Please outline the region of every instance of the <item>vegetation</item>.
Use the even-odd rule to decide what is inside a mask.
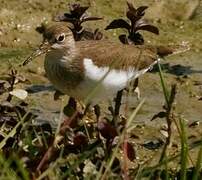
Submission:
[[[60,114],[64,113],[67,116],[64,122],[61,115],[58,125],[56,129],[48,122],[36,125],[33,121],[36,117],[35,113],[30,110],[30,104],[24,100],[27,95],[26,91],[20,88],[28,80],[13,68],[9,73],[0,79],[0,95],[1,99],[0,110],[0,165],[1,169],[0,174],[0,179],[90,179],[166,179],[202,179],[202,173],[201,167],[202,159],[202,146],[201,137],[192,144],[188,144],[188,128],[198,126],[198,121],[188,125],[185,120],[176,110],[176,106],[179,106],[176,100],[177,96],[180,91],[176,84],[172,84],[170,88],[167,84],[165,75],[160,64],[158,64],[157,68],[164,98],[164,102],[160,111],[151,118],[154,121],[160,118],[166,119],[166,126],[163,132],[165,141],[160,140],[156,143],[152,142],[141,144],[141,147],[154,151],[155,160],[155,164],[150,163],[151,159],[138,159],[138,151],[135,143],[138,138],[134,133],[134,130],[138,130],[138,125],[134,121],[145,103],[145,99],[140,100],[139,104],[131,111],[127,105],[121,104],[122,95],[123,91],[118,92],[114,105],[109,108],[111,115],[107,115],[97,122],[95,117],[89,113],[84,116],[81,108],[76,105],[75,101],[70,98],[67,105],[64,97]],[[128,29],[129,35],[120,35],[119,38],[124,44],[144,44],[143,35],[139,33],[139,30],[147,30],[156,34],[160,33],[156,27],[148,24],[141,20],[147,7],[134,8],[132,4],[128,2],[128,9],[127,16],[131,22],[130,24],[124,20],[115,20],[105,29],[112,29],[122,27]],[[102,39],[102,34],[97,30],[93,31],[89,31],[82,28],[81,24],[86,21],[91,20],[100,20],[100,18],[94,17],[82,16],[89,7],[83,7],[78,4],[74,4],[70,6],[70,13],[66,13],[62,16],[57,16],[57,20],[69,22],[73,24],[72,29],[76,40],[86,40],[84,32],[88,31],[92,35],[90,39]],[[169,151],[170,146],[173,148],[172,144],[174,129],[177,129],[178,139],[178,144],[176,152]],[[193,150],[198,150],[198,153],[194,159],[191,154]],[[125,92],[127,97],[132,92]],[[78,35],[78,32],[82,29],[82,33]],[[122,113],[120,108],[125,109]],[[156,155],[161,153],[160,157]],[[121,116],[123,113],[126,117]]]
[[[106,30],[120,28],[125,28],[128,32],[128,37],[124,34],[123,34],[119,36],[119,40],[124,44],[131,44],[140,45],[144,44],[144,40],[143,36],[139,33],[140,30],[144,30],[158,35],[159,33],[159,32],[158,28],[154,26],[147,23],[143,18],[144,14],[145,16],[145,10],[149,7],[147,6],[141,6],[136,9],[131,2],[127,2],[128,7],[127,14],[126,12],[127,17],[131,22],[130,24],[126,21],[122,19],[117,19],[112,21],[105,29]]]

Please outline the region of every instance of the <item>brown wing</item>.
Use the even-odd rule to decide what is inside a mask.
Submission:
[[[105,40],[106,41],[82,41],[76,42],[76,45],[80,51],[80,55],[79,59],[82,59],[87,58],[92,59],[95,64],[99,66],[112,66],[112,68],[117,69],[128,69],[129,67],[133,67],[138,70],[143,69],[149,67],[153,62],[157,60],[157,49],[151,46],[147,46],[139,45],[141,46],[128,45],[124,45],[120,43],[113,42]]]

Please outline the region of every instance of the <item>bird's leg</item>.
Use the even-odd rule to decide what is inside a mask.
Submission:
[[[137,77],[132,83],[133,83],[132,86],[132,92],[135,92],[137,94],[137,98],[140,99],[140,91],[138,86],[139,80]]]
[[[99,119],[101,114],[100,107],[98,104],[94,106],[94,114],[95,112],[97,123]]]
[[[123,90],[119,90],[121,91],[118,91],[115,99],[115,106],[113,116],[113,122],[117,122],[116,121],[119,115],[120,111],[121,104],[123,92]]]
[[[125,90],[126,92],[131,93],[136,93],[137,95],[137,99],[140,99],[140,91],[138,86],[139,80],[137,77],[136,79],[130,82],[129,87],[126,87]]]

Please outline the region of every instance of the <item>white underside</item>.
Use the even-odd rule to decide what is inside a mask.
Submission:
[[[69,95],[76,97],[82,100],[85,100],[91,92],[95,92],[91,98],[90,101],[94,104],[95,104],[101,101],[113,99],[117,92],[118,91],[125,88],[129,83],[132,79],[133,80],[143,74],[151,68],[156,62],[155,61],[152,65],[145,69],[139,71],[134,69],[133,67],[129,68],[128,71],[111,69],[108,67],[99,67],[95,65],[91,59],[85,58],[84,61],[85,77],[84,81],[77,86],[77,88],[71,91]]]

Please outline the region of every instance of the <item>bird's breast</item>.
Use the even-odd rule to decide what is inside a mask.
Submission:
[[[80,69],[78,68],[73,67],[73,65],[66,63],[65,64],[65,59],[63,56],[55,55],[51,54],[53,53],[48,53],[45,58],[44,67],[48,78],[51,82],[56,88],[64,93],[68,94],[68,91],[71,91],[77,87],[78,85],[82,80],[83,75],[82,74],[83,72],[78,70]]]

